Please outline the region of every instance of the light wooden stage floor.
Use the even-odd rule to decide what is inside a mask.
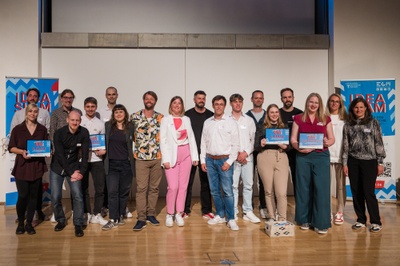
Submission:
[[[100,225],[90,224],[85,231],[85,236],[81,238],[74,237],[72,220],[62,232],[53,232],[54,224],[48,221],[36,226],[37,235],[16,235],[15,210],[4,210],[4,205],[0,206],[0,265],[221,265],[221,259],[240,265],[350,265],[400,265],[400,213],[398,204],[379,204],[383,223],[383,230],[378,233],[371,233],[367,230],[353,231],[350,226],[355,221],[351,202],[347,203],[345,210],[345,223],[340,226],[333,226],[327,235],[319,235],[311,230],[303,231],[296,227],[294,237],[270,238],[264,233],[264,223],[254,224],[239,219],[240,231],[232,231],[224,225],[209,226],[201,216],[199,199],[195,197],[193,210],[184,227],[167,228],[164,224],[165,220],[165,198],[160,198],[158,205],[160,226],[148,225],[143,231],[135,232],[131,230],[136,222],[136,212],[133,213],[134,218],[128,219],[126,225],[109,231],[102,231]],[[288,220],[293,222],[294,208],[294,198],[289,196]],[[129,206],[133,211],[135,203],[130,201]],[[64,204],[69,205],[69,200],[64,200]],[[51,214],[48,208],[45,213]],[[68,205],[66,212],[70,214]]]

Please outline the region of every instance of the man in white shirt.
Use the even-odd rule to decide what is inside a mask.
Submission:
[[[49,132],[50,124],[50,116],[49,112],[45,109],[44,108],[40,108],[40,104],[38,104],[38,102],[40,98],[40,91],[36,88],[31,88],[27,90],[26,95],[26,104],[33,103],[38,105],[39,109],[39,114],[37,120],[40,124],[44,125],[47,129]],[[14,127],[19,124],[20,124],[25,121],[25,108],[15,112],[11,123],[10,132],[11,132]]]
[[[217,95],[212,100],[212,105],[214,109],[214,115],[206,120],[203,127],[201,142],[201,166],[203,171],[207,172],[210,186],[211,194],[213,198],[216,209],[216,216],[212,219],[208,220],[208,224],[213,225],[227,222],[227,226],[232,230],[237,231],[239,228],[234,218],[234,198],[232,185],[233,183],[233,162],[237,159],[240,143],[237,124],[228,116],[224,114],[226,103],[226,98],[221,95]],[[224,194],[222,197],[221,193],[221,187]]]
[[[82,191],[84,203],[84,211],[87,215],[87,220],[91,223],[104,225],[108,222],[101,216],[101,210],[103,206],[105,185],[105,173],[102,155],[106,153],[104,149],[91,149],[89,153],[89,160],[88,169],[84,175],[82,181]],[[105,127],[103,121],[96,117],[97,101],[94,97],[89,97],[85,99],[84,104],[85,115],[82,116],[81,126],[82,126],[88,129],[90,135],[105,134]],[[89,188],[89,172],[91,173],[95,191],[93,213],[91,210]]]
[[[111,86],[107,88],[105,94],[107,101],[107,105],[104,107],[98,110],[99,116],[100,114],[100,118],[104,123],[106,122],[111,118],[112,112],[113,107],[116,105],[118,97],[118,92],[116,88]]]
[[[239,212],[238,208],[239,188],[239,182],[241,176],[243,185],[243,202],[242,206],[243,218],[245,221],[249,221],[253,223],[260,223],[260,219],[253,213],[252,201],[253,191],[253,157],[255,133],[256,128],[252,118],[242,113],[243,103],[243,97],[239,94],[233,94],[230,98],[230,104],[232,108],[232,112],[229,117],[233,119],[238,124],[240,143],[240,147],[237,159],[234,163],[233,183],[234,201],[235,219],[237,219],[237,215]]]
[[[50,115],[48,111],[44,108],[40,108],[40,104],[38,104],[40,97],[40,91],[36,88],[29,88],[26,93],[26,100],[27,104],[32,103],[37,104],[39,107],[39,113],[37,119],[38,122],[46,127],[48,132],[50,128]],[[48,219],[42,211],[42,197],[43,193],[42,184],[39,187],[38,195],[39,195],[37,203],[37,208],[36,208],[38,223]],[[25,108],[15,112],[11,123],[10,134],[14,127],[20,124],[25,121]]]

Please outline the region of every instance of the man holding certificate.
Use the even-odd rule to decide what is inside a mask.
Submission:
[[[87,128],[90,134],[91,144],[91,150],[89,154],[89,160],[88,169],[82,179],[82,191],[84,199],[84,212],[87,213],[87,218],[90,223],[105,225],[107,222],[100,213],[103,205],[105,192],[105,173],[102,155],[106,154],[105,147],[105,127],[103,121],[96,117],[97,103],[97,99],[93,97],[89,97],[85,99],[84,104],[85,115],[82,116],[82,121],[81,125],[86,128]],[[90,203],[89,184],[89,172],[91,173],[95,192],[94,201],[93,215],[92,215]]]
[[[326,234],[331,226],[330,217],[330,156],[328,147],[334,144],[335,140],[330,117],[325,115],[321,96],[317,93],[311,93],[307,98],[303,114],[296,115],[292,126],[291,143],[294,149],[298,151],[296,157],[296,176],[297,180],[296,185],[296,194],[295,221],[301,225],[299,229],[306,230],[313,226],[315,231],[320,234]]]

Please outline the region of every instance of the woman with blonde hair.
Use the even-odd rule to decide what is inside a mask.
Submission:
[[[197,167],[199,158],[195,139],[190,120],[187,116],[184,116],[185,111],[183,101],[180,96],[176,96],[171,99],[169,107],[169,115],[164,117],[161,121],[160,130],[160,146],[162,157],[162,165],[165,169],[165,173],[168,185],[166,199],[167,208],[166,223],[166,227],[172,227],[174,218],[177,225],[184,226],[184,221],[182,217],[182,212],[184,211],[187,189],[192,165]]]
[[[26,231],[29,235],[37,233],[36,232],[32,225],[33,218],[37,203],[37,198],[42,196],[38,194],[39,188],[42,184],[42,176],[47,170],[47,168],[44,157],[30,157],[27,151],[27,140],[48,140],[48,135],[46,127],[37,122],[37,118],[40,110],[36,104],[30,103],[25,110],[26,116],[25,121],[18,125],[12,130],[8,149],[11,152],[16,154],[15,164],[11,174],[15,177],[15,181],[18,193],[18,199],[16,207],[18,218],[18,226],[16,230],[16,234],[22,234]],[[26,223],[24,226],[25,214],[26,213]]]
[[[289,173],[289,164],[288,157],[286,153],[291,148],[290,145],[282,144],[267,144],[266,135],[266,129],[282,129],[288,127],[282,121],[280,116],[279,107],[275,104],[270,104],[267,108],[263,126],[259,126],[257,129],[255,139],[255,150],[259,152],[257,158],[258,170],[264,186],[267,209],[267,219],[273,222],[276,218],[280,221],[286,221],[287,203],[287,195],[286,195]]]
[[[339,94],[334,93],[329,96],[326,105],[326,114],[330,116],[334,135],[335,139],[335,143],[329,147],[330,157],[330,171],[331,181],[335,180],[336,185],[337,211],[335,215],[333,220],[334,224],[339,225],[343,224],[344,220],[343,215],[346,199],[346,181],[343,172],[342,159],[341,161],[342,151],[343,128],[347,117],[347,115],[343,100]]]
[[[320,234],[326,234],[331,226],[330,217],[330,159],[328,147],[334,144],[335,140],[330,117],[325,115],[321,96],[317,93],[311,93],[307,98],[303,114],[296,115],[294,118],[291,137],[291,143],[293,148],[297,150],[296,159],[296,179],[296,193],[295,198],[296,202],[295,213],[295,221],[300,224],[300,229],[307,230],[311,227],[314,227],[315,231]],[[299,147],[299,138],[301,133],[308,133],[311,137],[315,134],[323,134],[323,140],[321,149]]]

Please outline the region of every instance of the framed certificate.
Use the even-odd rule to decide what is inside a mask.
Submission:
[[[90,135],[91,145],[91,150],[96,150],[105,149],[105,135],[103,134],[92,134],[94,135]]]
[[[300,133],[299,140],[299,148],[304,149],[323,149],[323,144],[324,134],[322,133]]]
[[[51,149],[51,141],[49,140],[27,140],[27,155],[31,157],[50,157]]]
[[[289,129],[287,128],[277,128],[275,129],[271,128],[267,128],[266,131],[266,143],[269,144],[284,144],[288,145],[289,143]]]

